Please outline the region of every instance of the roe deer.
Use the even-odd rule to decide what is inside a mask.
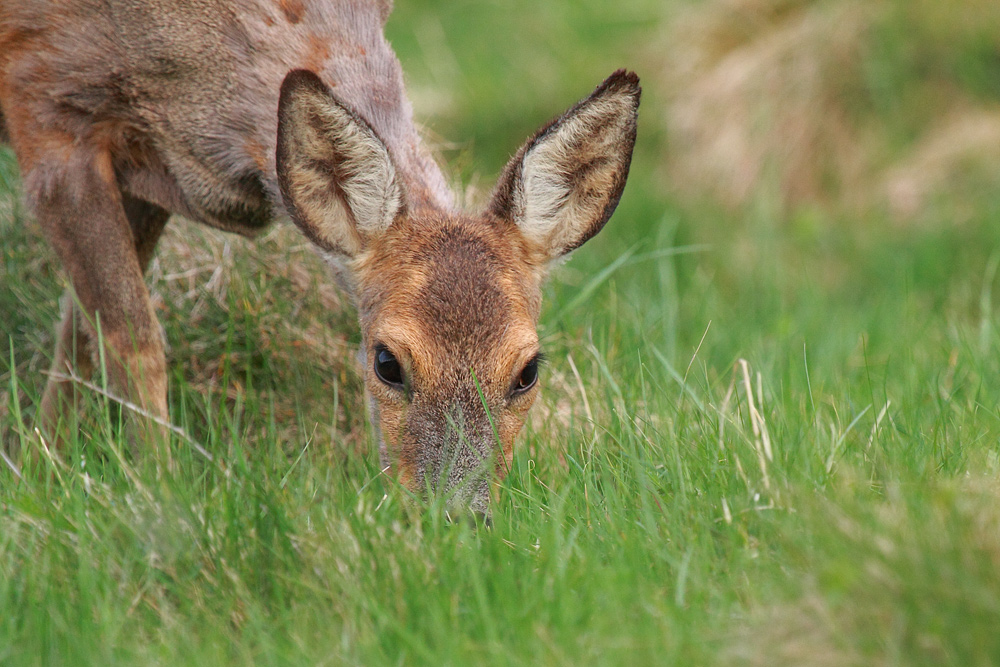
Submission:
[[[81,375],[95,370],[99,322],[111,388],[159,419],[168,418],[164,347],[143,276],[170,213],[251,237],[276,219],[290,218],[321,252],[356,303],[362,335],[363,373],[383,463],[407,488],[451,493],[453,504],[481,512],[489,507],[489,480],[509,466],[514,439],[537,395],[538,321],[542,283],[549,265],[599,232],[616,207],[625,185],[635,139],[640,88],[635,73],[616,71],[590,95],[533,135],[506,166],[484,210],[468,214],[457,209],[445,178],[418,138],[397,59],[382,34],[392,0],[0,0],[0,134],[14,149],[21,171],[26,201],[67,271],[75,297],[66,298],[50,376],[37,414],[41,429],[51,434],[73,413],[77,386],[64,375],[73,363]]]

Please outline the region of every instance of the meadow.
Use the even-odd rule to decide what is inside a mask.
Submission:
[[[148,278],[167,340],[176,471],[130,452],[114,404],[95,390],[78,435],[61,457],[47,450],[32,429],[65,279],[39,228],[19,203],[17,165],[6,148],[0,158],[0,439],[0,665],[424,664],[989,665],[1000,663],[1000,74],[1000,8],[991,0],[668,0],[479,3],[451,0],[399,0],[386,31],[403,64],[415,110],[461,191],[481,202],[502,165],[526,136],[622,66],[638,71],[644,89],[635,159],[622,203],[604,231],[555,271],[546,291],[540,331],[546,356],[542,394],[515,449],[513,471],[496,491],[491,529],[447,522],[439,506],[415,506],[380,472],[353,352],[360,339],[353,311],[305,240],[286,225],[250,242],[173,219]]]

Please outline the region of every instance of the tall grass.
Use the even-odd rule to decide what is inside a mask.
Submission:
[[[352,350],[359,338],[352,313],[302,239],[283,228],[252,244],[173,220],[149,279],[169,345],[176,470],[163,470],[147,457],[130,456],[113,404],[91,391],[80,433],[60,456],[50,455],[32,427],[64,279],[36,224],[18,207],[16,167],[8,153],[0,159],[0,318],[4,353],[0,368],[0,438],[27,453],[17,471],[0,460],[0,664],[864,664],[993,664],[1000,660],[1000,412],[1000,332],[996,315],[1000,199],[987,178],[941,186],[913,218],[880,206],[841,206],[838,199],[789,200],[765,178],[738,204],[669,181],[680,139],[668,121],[682,90],[661,69],[681,54],[662,39],[698,11],[711,18],[741,3],[534,4],[521,0],[503,7],[468,3],[401,2],[388,26],[421,115],[473,201],[527,134],[622,65],[644,76],[640,142],[623,203],[606,229],[556,272],[547,292],[541,333],[547,356],[543,395],[517,445],[512,473],[496,490],[492,529],[447,523],[440,508],[419,506],[378,470]],[[936,41],[910,38],[907,8],[895,5],[879,27],[887,50],[860,52],[869,98],[847,98],[882,119],[876,147],[885,165],[906,159],[918,138],[896,140],[914,120],[899,91],[917,91],[936,104],[919,61],[892,54],[928,49],[940,77],[986,106],[990,50],[970,31]],[[784,3],[797,11],[834,11],[845,2]]]

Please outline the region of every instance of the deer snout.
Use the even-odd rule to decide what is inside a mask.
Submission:
[[[403,439],[411,441],[403,449],[403,457],[415,464],[411,474],[407,475],[417,487],[414,491],[428,491],[445,502],[450,513],[471,512],[487,516],[489,511],[491,478],[496,466],[499,449],[487,416],[482,408],[463,407],[457,402],[442,410],[429,406],[412,405],[407,419]]]

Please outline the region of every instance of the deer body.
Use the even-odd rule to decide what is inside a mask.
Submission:
[[[65,177],[58,166],[24,164],[31,154],[48,151],[40,142],[72,142],[79,151],[108,152],[120,188],[131,195],[194,220],[246,235],[258,234],[274,218],[284,215],[274,165],[278,90],[287,72],[299,68],[317,72],[336,89],[337,97],[369,121],[393,152],[412,188],[441,207],[451,206],[451,195],[438,168],[421,148],[405,93],[400,65],[381,33],[386,8],[374,2],[324,2],[316,0],[220,0],[146,1],[70,0],[47,2],[3,0],[0,10],[0,64],[2,68],[2,104],[12,130],[28,193]],[[32,130],[20,142],[18,129]]]
[[[0,0],[0,135],[11,143],[21,168],[25,197],[69,274],[76,299],[67,298],[52,369],[61,374],[74,363],[81,374],[93,370],[99,321],[113,387],[154,415],[167,418],[164,349],[142,276],[170,213],[252,237],[275,219],[290,217],[329,261],[359,307],[366,381],[384,462],[411,488],[448,488],[474,508],[485,509],[489,475],[503,468],[534,395],[540,289],[547,265],[598,232],[618,202],[630,161],[639,91],[636,76],[619,71],[589,98],[537,134],[508,165],[486,210],[472,215],[457,210],[442,173],[419,142],[397,59],[382,34],[389,0]],[[42,429],[54,433],[74,408],[75,385],[56,376],[50,379],[38,413]]]

